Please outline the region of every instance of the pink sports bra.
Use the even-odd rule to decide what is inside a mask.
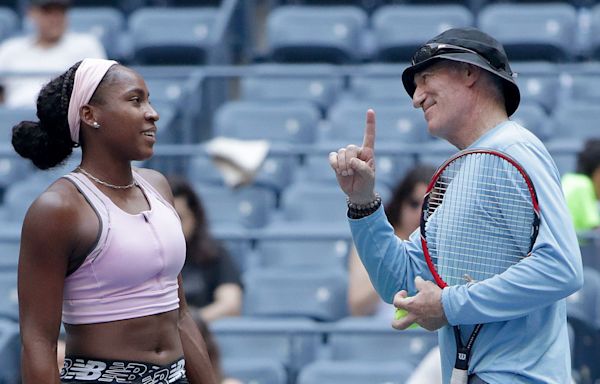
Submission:
[[[84,175],[74,172],[63,176],[73,182],[96,212],[100,221],[100,228],[96,245],[77,269],[66,277],[63,298],[63,321],[68,324],[89,324],[141,317],[178,309],[179,303],[177,278],[184,264],[186,250],[185,241],[178,216],[172,206],[147,182],[134,171],[134,177],[147,199],[151,209],[137,214],[130,214],[122,210],[104,194]]]

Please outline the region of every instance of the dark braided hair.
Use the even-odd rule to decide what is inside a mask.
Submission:
[[[68,121],[68,113],[69,103],[74,83],[75,73],[81,62],[75,64],[64,73],[52,80],[41,89],[37,99],[37,112],[38,122],[28,121],[22,121],[12,128],[12,144],[18,154],[23,157],[31,160],[36,167],[43,170],[57,166],[66,160],[71,155],[73,148],[78,145],[72,141]]]
[[[587,175],[588,177],[592,177],[592,175],[600,165],[600,139],[592,138],[585,142],[584,146],[578,154],[577,159],[577,172]]]

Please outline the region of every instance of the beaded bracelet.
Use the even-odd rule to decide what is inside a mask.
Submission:
[[[354,219],[358,219],[366,217],[378,210],[382,203],[381,196],[377,193],[375,193],[375,199],[368,203],[364,204],[360,204],[352,203],[348,196],[347,199],[348,210],[347,214],[349,218]]]

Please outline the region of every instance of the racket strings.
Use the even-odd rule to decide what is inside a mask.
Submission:
[[[425,225],[426,239],[429,251],[438,273],[448,285],[464,284],[466,274],[475,280],[483,280],[504,271],[527,255],[530,246],[534,211],[529,186],[517,168],[497,155],[476,153],[463,156],[448,164],[438,179],[429,195]]]

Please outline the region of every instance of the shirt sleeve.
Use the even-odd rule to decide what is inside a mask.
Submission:
[[[562,193],[559,175],[554,163],[546,151],[528,143],[518,143],[509,147],[506,152],[520,163],[524,167],[531,178],[537,193],[541,214],[541,222],[538,236],[530,255],[500,274],[480,282],[446,287],[442,293],[442,302],[446,316],[450,324],[474,324],[508,320],[521,317],[532,311],[545,307],[577,291],[583,283],[581,258],[574,228]]]
[[[391,303],[395,294],[401,290],[407,290],[409,295],[413,295],[417,292],[413,281],[418,275],[427,280],[434,280],[423,257],[419,230],[415,231],[406,242],[395,235],[393,228],[385,216],[383,205],[376,212],[364,218],[358,219],[349,219],[352,236],[360,258],[368,273],[372,284],[384,301]]]

